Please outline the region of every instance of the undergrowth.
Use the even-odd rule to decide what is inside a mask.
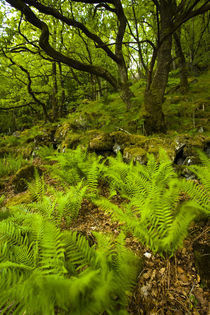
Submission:
[[[78,149],[48,156],[52,150],[44,149],[43,158],[48,159],[52,162],[48,167],[48,172],[58,180],[59,186],[55,187],[46,183],[44,176],[40,177],[37,172],[34,179],[28,186],[31,202],[10,206],[4,206],[4,197],[0,198],[0,266],[0,313],[5,314],[93,314],[127,314],[126,309],[129,293],[133,286],[140,266],[140,261],[125,247],[123,231],[118,238],[98,233],[93,233],[94,245],[90,246],[88,240],[78,232],[71,232],[72,221],[77,219],[84,198],[88,199],[107,212],[116,220],[122,223],[121,228],[125,233],[130,232],[141,242],[146,244],[153,252],[170,256],[180,247],[188,233],[188,228],[193,219],[202,214],[208,217],[209,213],[210,162],[204,154],[200,153],[202,165],[190,166],[190,171],[197,175],[197,180],[179,179],[165,151],[160,150],[158,161],[153,155],[148,155],[147,166],[136,162],[125,163],[120,152],[116,157],[102,158],[78,148]],[[109,198],[102,197],[100,187],[101,182],[109,188]],[[124,202],[118,204],[114,201],[117,194]],[[63,222],[68,230],[62,230]]]
[[[160,162],[156,161],[153,155],[148,155],[148,161],[147,165],[131,162],[127,164],[124,163],[119,153],[117,159],[109,157],[109,165],[104,174],[110,184],[110,198],[117,193],[127,200],[122,205],[117,205],[105,198],[101,198],[95,201],[96,205],[110,214],[114,219],[124,223],[126,229],[133,233],[139,240],[149,246],[155,252],[163,254],[173,255],[176,250],[182,246],[183,241],[188,233],[188,228],[193,219],[201,213],[205,215],[209,215],[209,162],[207,158],[203,159],[204,165],[197,167],[191,167],[192,171],[197,172],[198,176],[201,180],[200,185],[194,181],[188,181],[179,179],[176,174],[169,159],[164,151],[160,149]],[[187,195],[184,201],[181,199],[184,193]]]
[[[85,237],[75,232],[67,231],[63,232],[58,229],[54,223],[47,220],[40,214],[30,213],[9,218],[0,222],[0,289],[1,293],[0,300],[0,309],[2,314],[18,314],[22,313],[35,314],[54,314],[58,312],[64,314],[98,314],[105,311],[109,314],[125,314],[125,308],[127,304],[127,297],[126,292],[130,290],[135,282],[138,269],[138,259],[124,247],[122,234],[115,243],[109,237],[95,233],[96,244],[91,247]]]
[[[21,155],[17,156],[11,154],[1,158],[0,159],[0,177],[8,176],[9,175],[13,174],[19,170],[20,168],[28,163]]]

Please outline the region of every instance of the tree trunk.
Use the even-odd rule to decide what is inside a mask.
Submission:
[[[181,93],[185,94],[188,90],[189,88],[188,77],[188,73],[185,58],[182,48],[180,39],[181,33],[179,30],[178,32],[174,33],[175,45],[176,57],[177,55],[179,63],[180,71],[180,89]]]
[[[164,101],[164,97],[166,86],[168,81],[168,77],[170,66],[171,61],[172,35],[165,36],[170,29],[171,21],[174,12],[173,7],[173,3],[169,2],[162,1],[159,9],[160,11],[160,33],[159,40],[160,42],[157,53],[157,61],[156,70],[151,82],[149,82],[151,78],[149,78],[150,72],[148,75],[148,81],[144,97],[144,104],[146,113],[145,118],[144,127],[147,134],[166,132],[166,126],[163,112],[162,107]]]
[[[62,68],[62,64],[60,63],[58,63],[59,69],[59,79],[61,92],[59,104],[60,105],[59,108],[59,117],[62,117],[64,113],[64,106],[66,98],[65,89],[63,74]]]
[[[169,71],[170,67],[171,57],[172,37],[170,35],[163,43],[160,48],[158,52],[157,59],[157,66],[155,74],[150,87],[146,89],[144,97],[144,101],[146,113],[145,125],[144,126],[147,134],[162,132],[166,132],[166,128],[164,116],[162,109],[162,105],[164,101],[165,88],[167,84]]]
[[[57,71],[56,62],[53,62],[52,65],[52,77],[53,83],[52,96],[51,100],[52,104],[52,113],[53,121],[55,121],[59,118],[58,116],[59,112],[58,107],[58,98],[57,100],[58,93],[57,76]]]
[[[119,82],[120,80],[119,86],[121,97],[121,98],[126,105],[127,106],[127,110],[129,111],[132,105],[132,99],[134,96],[133,92],[131,90],[129,84],[127,71],[126,66],[124,63],[118,65],[119,77]]]

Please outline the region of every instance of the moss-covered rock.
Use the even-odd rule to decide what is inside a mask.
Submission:
[[[27,188],[27,182],[32,181],[34,178],[35,171],[37,170],[40,175],[42,174],[42,170],[38,167],[36,167],[33,165],[27,165],[19,170],[14,176],[12,179],[12,184],[14,187],[14,189],[15,193],[19,193],[25,191]]]
[[[67,120],[67,122],[65,122],[61,125],[58,125],[58,127],[55,132],[55,135],[54,136],[56,140],[62,140],[66,137],[67,133],[71,130],[70,124]]]
[[[187,135],[181,135],[175,138],[175,150],[177,151],[180,146],[184,145],[183,152],[183,157],[193,157],[195,163],[199,162],[199,159],[197,151],[199,150],[203,151],[205,147],[206,139],[207,138],[203,135],[197,135],[193,136]]]
[[[145,163],[147,158],[146,156],[147,152],[142,148],[138,147],[126,147],[123,152],[123,158],[124,158],[129,161],[130,160],[139,161],[139,162],[144,164]]]
[[[109,135],[111,135],[111,137],[113,137],[114,142],[122,146],[122,145],[126,146],[126,145],[130,144],[130,142],[131,134],[121,131],[115,131],[117,132],[113,132]]]
[[[76,148],[80,143],[82,139],[83,138],[81,134],[73,133],[68,133],[63,142],[62,141],[61,149],[65,147],[65,148],[76,149]]]
[[[108,151],[112,151],[113,149],[114,144],[114,140],[112,136],[109,134],[104,133],[96,137],[91,140],[90,139],[89,146],[89,150],[92,151],[99,152]]]
[[[32,157],[34,151],[36,147],[35,143],[33,142],[29,143],[28,143],[23,146],[18,147],[17,149],[17,153],[23,156],[23,158],[28,158]]]

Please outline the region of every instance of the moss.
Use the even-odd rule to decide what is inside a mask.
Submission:
[[[78,146],[82,139],[82,135],[81,134],[73,133],[68,133],[65,139],[62,143],[61,147],[64,148],[64,147],[72,149],[76,149],[77,145]]]
[[[55,133],[55,139],[64,139],[68,132],[71,128],[70,129],[70,124],[67,120],[67,122],[64,122],[61,126],[60,125],[57,129]]]
[[[125,147],[130,145],[134,145],[143,146],[146,144],[147,138],[147,137],[140,135],[133,134],[129,134],[125,132],[121,131],[116,131],[118,132],[113,132],[110,134],[114,139],[115,143],[119,144],[120,145]]]
[[[19,204],[28,203],[32,202],[32,199],[30,194],[27,190],[26,192],[18,193],[20,194],[16,195],[13,197],[7,200],[6,205],[4,206],[9,207],[14,206]]]
[[[12,184],[14,185],[14,189],[15,193],[19,193],[25,191],[27,188],[27,182],[33,180],[34,178],[35,170],[37,170],[40,175],[42,172],[40,168],[36,167],[33,165],[27,165],[19,170],[14,176],[12,180]]]
[[[34,150],[36,146],[34,142],[30,142],[32,143],[28,143],[27,145],[23,146],[17,148],[17,153],[22,155],[24,157],[22,158],[27,158],[31,157]]]
[[[146,143],[148,140],[148,138],[142,135],[131,135],[130,139],[130,143],[133,144],[142,146],[146,145]]]
[[[141,163],[145,163],[147,158],[146,156],[147,152],[143,149],[139,147],[126,147],[123,152],[123,156],[126,160],[130,160],[139,161]]]
[[[131,135],[125,132],[121,131],[115,131],[117,132],[112,132],[110,135],[112,136],[114,140],[117,144],[122,145],[129,144],[130,142]]]
[[[98,136],[89,141],[89,147],[90,151],[100,152],[103,151],[112,151],[114,144],[114,140],[112,136],[111,138],[111,135],[105,133],[103,134]]]
[[[86,134],[90,139],[94,139],[92,138],[96,137],[100,135],[102,135],[105,133],[103,131],[96,129],[92,129],[88,131],[87,130]]]

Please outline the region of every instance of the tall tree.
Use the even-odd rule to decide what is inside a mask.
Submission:
[[[172,36],[180,27],[184,23],[194,17],[205,12],[210,9],[210,4],[206,1],[193,0],[189,1],[181,0],[183,1],[169,0],[153,0],[156,8],[157,20],[157,41],[156,48],[154,49],[147,80],[147,85],[145,93],[145,107],[146,111],[145,124],[145,129],[148,134],[155,132],[165,132],[166,128],[162,105],[164,101],[164,96],[169,74],[171,61]]]

